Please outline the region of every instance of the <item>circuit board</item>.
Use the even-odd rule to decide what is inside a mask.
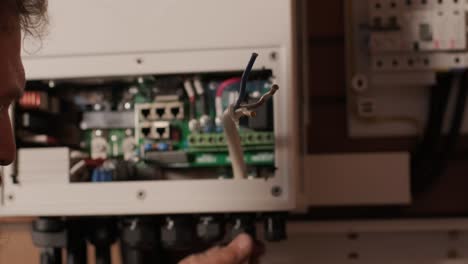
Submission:
[[[29,123],[19,122],[16,127],[19,132],[18,145],[22,147],[41,146],[68,146],[86,153],[91,161],[93,171],[107,161],[112,160],[115,166],[119,161],[156,166],[161,169],[209,169],[229,174],[231,163],[221,120],[223,112],[238,96],[241,72],[237,73],[209,73],[193,75],[180,75],[146,76],[92,80],[64,80],[53,83],[30,83],[26,93],[16,110],[17,114],[28,119]],[[275,169],[275,137],[273,123],[273,101],[269,102],[258,109],[256,118],[241,119],[238,125],[239,134],[246,164],[252,173],[261,168]],[[267,71],[253,72],[246,87],[247,93],[246,103],[256,101],[271,88],[272,80],[271,73]],[[47,127],[54,127],[54,131],[59,131],[66,126],[70,127],[61,133],[53,132]],[[71,119],[58,117],[71,114],[75,117]],[[46,120],[53,120],[61,125],[48,124]],[[39,131],[36,123],[42,125]],[[31,122],[38,118],[38,122]]]
[[[230,166],[230,161],[222,126],[219,121],[223,112],[237,95],[237,91],[240,81],[234,76],[223,81],[213,82],[203,82],[199,79],[185,80],[182,84],[187,95],[183,99],[167,96],[143,103],[135,103],[135,136],[140,156],[146,160],[159,162],[168,167],[209,167]],[[258,120],[261,124],[257,126],[247,123],[239,126],[241,140],[245,153],[245,160],[247,165],[274,166],[274,135],[271,124],[273,120]],[[251,98],[255,99],[268,90],[271,83],[267,80],[257,80],[249,83],[247,89]],[[263,113],[258,119],[268,119],[268,113]],[[259,111],[267,112],[271,105]]]

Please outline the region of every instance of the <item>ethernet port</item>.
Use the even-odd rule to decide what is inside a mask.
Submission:
[[[164,137],[166,133],[166,128],[165,128],[160,127],[156,128],[156,132],[158,136],[159,134],[159,138],[164,138]]]
[[[143,128],[142,127],[141,132],[144,137],[148,137],[151,131],[151,129],[149,128]]]
[[[144,119],[148,119],[149,115],[150,115],[150,110],[148,109],[141,109],[141,115]]]
[[[173,117],[174,118],[176,119],[180,113],[180,108],[178,107],[172,107],[171,106],[170,111]]]
[[[174,102],[166,105],[166,114],[164,118],[169,120],[174,119],[180,120],[184,119],[184,106],[182,102]]]
[[[155,113],[158,118],[160,119],[164,116],[165,112],[165,108],[163,108],[159,107],[155,109]]]

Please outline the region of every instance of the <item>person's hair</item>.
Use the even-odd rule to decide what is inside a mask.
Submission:
[[[47,0],[7,0],[13,10],[15,15],[18,15],[22,29],[27,34],[33,35],[37,35],[41,33],[48,21],[47,16]],[[0,0],[1,1],[5,0]]]

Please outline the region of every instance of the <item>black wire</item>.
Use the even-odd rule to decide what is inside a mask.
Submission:
[[[427,187],[428,183],[433,182],[428,177],[437,161],[438,152],[438,148],[442,134],[442,129],[450,95],[454,83],[452,73],[439,73],[437,76],[437,84],[430,89],[429,109],[427,118],[426,127],[423,138],[421,142],[412,154],[411,165],[412,185],[413,193],[418,193],[424,191]]]
[[[459,80],[459,88],[456,100],[454,114],[451,121],[451,126],[448,135],[445,139],[440,154],[438,166],[434,171],[435,176],[443,174],[446,168],[446,166],[451,154],[452,154],[461,134],[461,130],[464,119],[465,112],[466,102],[468,91],[468,71],[464,71],[463,73],[459,73]]]
[[[248,79],[253,67],[257,57],[258,57],[258,54],[257,53],[253,53],[247,66],[242,76],[240,89],[239,92],[239,96],[235,105],[234,104],[234,109],[238,109],[243,101],[245,100],[246,92],[246,88]]]
[[[437,142],[441,135],[442,131],[443,121],[448,104],[449,98],[450,93],[453,87],[453,78],[451,73],[442,73],[437,75],[437,84],[431,88],[430,92],[429,109],[426,125],[426,127],[422,142],[418,150],[418,154],[423,154],[429,151],[433,150],[434,146]]]

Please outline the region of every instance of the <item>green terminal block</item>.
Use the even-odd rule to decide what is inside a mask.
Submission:
[[[206,134],[193,134],[188,137],[188,142],[189,148],[199,148],[222,147],[227,147],[226,140],[224,134],[212,133],[208,133]],[[274,132],[246,132],[240,134],[241,142],[242,146],[257,146],[274,145]]]

